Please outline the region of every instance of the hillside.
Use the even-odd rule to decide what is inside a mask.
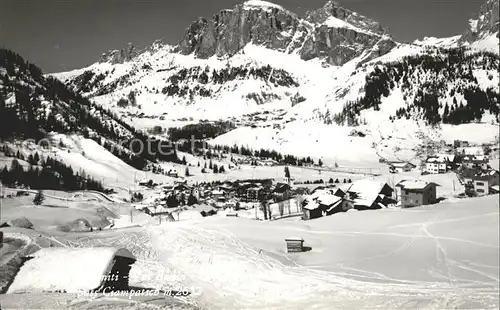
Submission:
[[[24,60],[20,55],[5,49],[0,49],[0,174],[0,178],[5,186],[27,186],[34,189],[76,190],[81,189],[102,191],[111,186],[121,192],[135,184],[134,176],[144,170],[155,168],[154,179],[172,182],[172,179],[164,175],[161,165],[168,162],[172,164],[181,163],[173,143],[164,139],[155,139],[120,119],[118,115],[94,103],[71,90],[58,80],[50,76],[44,76],[37,66]],[[152,174],[143,172],[141,176]],[[158,151],[161,144],[162,152]]]
[[[140,140],[146,145],[149,135],[136,129],[131,125],[125,122],[116,114],[98,105],[70,89],[57,79],[50,76],[44,76],[39,68],[35,65],[25,61],[20,55],[5,49],[1,49],[0,54],[2,61],[0,65],[0,113],[2,128],[2,138],[13,138],[34,139],[34,142],[38,142],[52,132],[67,134],[78,134],[88,139],[92,139],[130,165],[141,170],[149,163],[159,160],[179,162],[172,144],[169,145],[172,152],[156,153],[148,152],[131,147],[127,148],[132,140]],[[151,141],[153,149],[158,149],[157,146],[162,140]]]

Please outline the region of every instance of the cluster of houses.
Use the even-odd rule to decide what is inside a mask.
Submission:
[[[166,215],[176,210],[185,206],[202,205],[208,207],[203,216],[215,214],[218,209],[225,209],[229,208],[235,210],[247,208],[261,202],[274,203],[284,201],[296,196],[308,193],[308,189],[304,188],[297,188],[293,189],[288,183],[280,182],[276,182],[272,179],[265,179],[261,180],[245,180],[218,182],[199,183],[191,185],[186,182],[175,182],[174,185],[166,185],[162,186],[161,193],[151,202],[149,207],[141,207],[142,211],[152,216],[161,215]],[[149,182],[144,183],[149,186]]]
[[[429,145],[426,147],[433,149],[439,148],[443,152],[427,156],[420,166],[423,174],[439,174],[446,173],[450,171],[455,171],[460,168],[463,167],[479,170],[485,170],[489,169],[489,161],[487,156],[491,152],[499,150],[497,145],[485,144],[481,146],[472,146],[466,141],[455,140],[453,144],[446,144],[442,140],[440,145]],[[398,161],[400,162],[387,162],[389,167],[389,172],[393,173],[413,171],[417,166],[410,162]]]
[[[330,215],[341,212],[346,212],[350,210],[374,210],[387,208],[398,205],[404,208],[433,204],[438,202],[436,194],[436,189],[439,184],[417,180],[403,180],[393,187],[384,182],[369,180],[361,180],[355,182],[351,185],[344,186],[339,188],[333,187],[316,190],[303,201],[303,219],[308,220]]]
[[[480,149],[469,147],[467,153],[465,148],[463,152],[455,155],[445,154],[439,154],[428,158],[426,162],[426,172],[431,173],[446,173],[450,171],[455,171],[467,189],[466,194],[470,196],[480,196],[499,193],[499,172],[490,166],[488,157],[482,154]]]

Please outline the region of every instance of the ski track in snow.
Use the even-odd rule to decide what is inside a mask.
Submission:
[[[192,296],[202,303],[217,309],[231,309],[236,308],[255,309],[259,308],[278,309],[284,304],[289,305],[289,309],[310,308],[313,300],[316,308],[321,309],[333,305],[373,305],[373,309],[382,308],[406,308],[413,303],[428,308],[450,306],[449,303],[456,305],[472,300],[494,300],[493,294],[498,290],[498,278],[492,276],[451,259],[439,240],[448,238],[437,237],[428,231],[427,225],[434,223],[435,218],[425,223],[420,223],[420,229],[412,235],[387,233],[387,235],[409,238],[403,245],[379,257],[395,255],[406,250],[419,238],[433,238],[436,248],[436,264],[445,264],[447,272],[444,276],[450,282],[423,282],[394,279],[379,273],[343,266],[340,272],[331,272],[311,269],[297,265],[287,265],[240,240],[227,230],[219,226],[209,229],[198,227],[197,222],[175,223],[179,225],[152,226],[140,231],[96,239],[86,238],[71,242],[70,246],[108,245],[126,247],[139,257],[131,272],[131,282],[137,275],[147,280],[138,283],[150,287],[199,287],[199,294]],[[460,268],[479,274],[496,283],[458,279],[452,272],[452,268]],[[173,273],[176,275],[170,278],[171,283],[164,283],[165,279],[158,275]],[[341,232],[338,234],[380,234],[368,232]],[[320,234],[337,232],[318,231]],[[470,287],[476,285],[482,288]]]

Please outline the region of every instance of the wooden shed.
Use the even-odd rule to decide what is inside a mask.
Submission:
[[[102,291],[106,290],[111,291],[124,291],[129,289],[129,273],[131,269],[131,266],[136,260],[132,253],[125,249],[118,249],[115,254],[111,262],[108,266],[102,277],[102,281],[101,285],[96,291]]]
[[[287,253],[290,253],[303,252],[303,245],[304,241],[302,238],[298,237],[290,237],[285,239],[287,248],[286,246]]]

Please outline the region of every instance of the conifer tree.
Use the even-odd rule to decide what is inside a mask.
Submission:
[[[41,205],[43,202],[45,198],[42,190],[38,190],[38,191],[33,200],[33,204],[37,205]]]

